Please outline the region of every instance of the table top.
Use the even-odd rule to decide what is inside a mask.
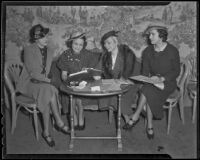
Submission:
[[[87,83],[87,85],[82,89],[78,89],[74,87],[67,86],[66,84],[62,84],[60,87],[60,89],[61,91],[71,95],[86,96],[94,96],[98,97],[103,96],[110,96],[124,93],[124,92],[128,91],[129,87],[130,84],[127,84],[119,83],[119,81],[112,79],[108,80],[98,80],[91,82]],[[98,87],[101,89],[97,91],[92,91],[91,88],[94,87]]]

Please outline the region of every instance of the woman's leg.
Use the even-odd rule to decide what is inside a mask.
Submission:
[[[46,107],[46,108],[42,114],[43,120],[44,129],[43,134],[46,136],[50,135],[49,134],[49,122],[50,112],[49,107]]]
[[[79,126],[83,126],[84,124],[84,115],[83,117],[84,108],[83,110],[82,100],[78,98],[76,99],[76,103],[78,107],[78,120]]]
[[[147,127],[149,128],[153,128],[153,126],[152,121],[153,117],[152,113],[148,104],[146,105],[147,107]]]
[[[140,114],[143,109],[143,108],[146,103],[146,97],[144,96],[145,95],[141,93],[140,96],[138,106],[135,113],[131,116],[131,118],[133,121],[137,121],[140,115]]]
[[[73,110],[74,110],[73,114],[74,122],[74,126],[78,126],[78,118],[77,114],[78,116],[78,111],[76,103],[76,99],[73,99]]]
[[[56,123],[58,127],[62,127],[64,124],[63,119],[62,121],[61,116],[59,111],[59,107],[57,102],[56,95],[54,94],[51,99],[50,104],[53,115],[56,121]],[[66,130],[70,129],[66,126],[64,128],[64,130],[68,131]]]

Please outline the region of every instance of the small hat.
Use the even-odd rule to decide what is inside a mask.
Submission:
[[[105,33],[101,39],[101,44],[103,44],[106,39],[112,36],[118,37],[118,35],[119,31],[117,31],[111,30],[113,31],[108,31],[110,32]]]
[[[151,30],[156,29],[156,30],[159,29],[166,30],[167,32],[167,27],[163,26],[155,25],[151,25],[149,26],[148,26],[144,32],[144,36],[145,35],[149,34]]]
[[[78,31],[79,32],[76,32],[72,33],[67,41],[71,41],[76,39],[81,38],[86,35],[84,34],[86,33],[82,33]]]
[[[48,28],[43,27],[41,24],[36,24],[38,25],[35,25],[31,28],[30,33],[30,38],[35,41],[36,40],[44,37],[49,33],[50,29]]]

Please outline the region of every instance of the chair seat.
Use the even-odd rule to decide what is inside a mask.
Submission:
[[[187,87],[188,87],[189,90],[193,91],[197,90],[197,84],[195,83],[188,83]]]
[[[27,105],[28,104],[29,105],[36,106],[36,101],[32,98],[22,94],[16,96],[16,101],[17,103]]]

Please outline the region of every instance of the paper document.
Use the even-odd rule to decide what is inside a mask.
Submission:
[[[164,89],[164,83],[162,81],[158,80],[154,80],[149,77],[141,75],[136,76],[128,77],[131,79],[144,82],[153,84],[155,86],[161,89]]]

